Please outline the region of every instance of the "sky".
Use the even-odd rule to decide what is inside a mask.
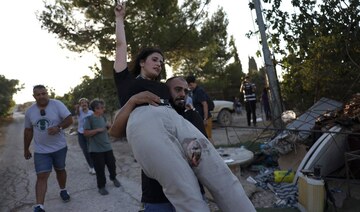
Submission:
[[[36,12],[40,11],[44,8],[42,0],[20,0],[16,1],[3,1],[0,10],[0,25],[2,29],[2,33],[0,33],[0,51],[1,55],[0,70],[0,75],[4,75],[8,79],[16,79],[26,87],[14,95],[15,102],[19,104],[29,101],[33,101],[32,92],[33,85],[42,84],[53,89],[57,95],[61,96],[69,91],[81,82],[82,77],[86,75],[93,77],[93,72],[88,68],[98,62],[98,59],[93,54],[80,55],[61,48],[58,43],[59,41],[55,36],[42,29],[40,23],[36,17]],[[220,4],[228,16],[229,21],[228,30],[228,34],[234,36],[240,59],[242,63],[243,71],[247,73],[248,63],[248,57],[255,57],[255,52],[261,49],[258,38],[249,39],[244,35],[250,30],[255,31],[257,28],[254,23],[254,19],[256,18],[255,11],[251,12],[248,6],[249,1],[241,0],[212,0],[209,6],[209,10],[213,12]],[[256,58],[258,67],[263,66],[263,58]]]

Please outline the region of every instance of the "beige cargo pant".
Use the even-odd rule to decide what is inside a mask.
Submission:
[[[192,124],[176,113],[175,109],[165,106],[142,106],[135,109],[130,115],[127,126],[127,138],[136,159],[147,176],[156,179],[162,185],[164,193],[175,208],[177,212],[191,212],[189,211],[203,212],[210,211],[208,206],[202,197],[197,179],[209,190],[220,209],[224,212],[244,211],[245,212],[255,211],[254,206],[246,195],[242,186],[236,176],[234,176],[230,170],[211,143]],[[197,167],[191,167],[182,142],[196,139],[200,145],[201,153],[200,162]]]

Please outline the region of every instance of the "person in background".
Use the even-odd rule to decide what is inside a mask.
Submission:
[[[244,81],[241,85],[240,89],[240,93],[243,93],[244,95],[245,108],[246,110],[247,122],[248,126],[251,126],[251,117],[252,115],[253,126],[256,126],[256,93],[255,95],[256,88],[255,84],[250,82],[250,78],[247,74],[247,77],[246,75]]]
[[[233,106],[235,111],[237,115],[241,115],[242,113],[241,108],[241,104],[239,98],[240,97],[234,97]]]
[[[192,95],[193,105],[196,111],[199,113],[203,120],[207,136],[208,136],[209,140],[212,140],[212,117],[208,106],[207,99],[209,98],[208,95],[203,88],[197,85],[196,78],[193,76],[189,76],[185,78],[192,92]]]
[[[186,94],[185,103],[185,109],[188,110],[193,110],[195,109],[193,105],[193,101],[191,96],[189,94],[189,90],[187,96]]]
[[[88,137],[88,150],[93,161],[94,166],[96,174],[98,191],[101,195],[105,195],[109,194],[105,187],[106,183],[105,169],[105,165],[106,165],[110,175],[110,179],[114,184],[116,188],[121,186],[120,182],[116,178],[116,168],[115,159],[107,131],[110,127],[109,123],[108,125],[104,116],[105,104],[102,100],[95,99],[90,102],[90,108],[95,112],[86,118],[84,125],[84,135]]]
[[[271,113],[269,101],[268,92],[269,88],[267,87],[266,86],[263,90],[261,98],[261,104],[263,108],[265,115],[267,121],[271,120]]]
[[[93,114],[93,111],[89,109],[89,103],[88,99],[84,98],[80,98],[77,105],[76,110],[78,125],[77,132],[78,130],[78,141],[79,145],[81,148],[87,163],[89,167],[89,173],[94,175],[95,173],[93,162],[88,151],[88,144],[87,139],[84,135],[84,129],[83,127],[85,122],[85,118]]]
[[[34,212],[38,212],[45,211],[44,208],[45,195],[47,191],[47,182],[53,167],[56,173],[56,177],[60,190],[60,196],[63,201],[66,202],[70,201],[70,196],[66,189],[66,184],[67,174],[65,169],[65,165],[67,150],[67,145],[65,137],[64,129],[68,127],[72,124],[72,118],[71,113],[61,101],[49,98],[47,90],[44,85],[36,85],[33,89],[33,96],[37,102],[29,107],[25,113],[24,146],[24,156],[27,161],[32,157],[31,151],[29,149],[31,142],[34,138],[34,161],[37,179],[35,187],[36,193],[36,204],[34,207]]]

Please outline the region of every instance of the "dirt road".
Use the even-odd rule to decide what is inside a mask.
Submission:
[[[131,156],[129,147],[126,142],[117,142],[113,143],[117,164],[118,178],[123,186],[119,188],[114,187],[112,183],[108,183],[107,187],[110,194],[106,196],[102,196],[97,192],[96,183],[96,177],[89,174],[84,157],[78,145],[76,136],[68,136],[68,148],[67,163],[68,179],[67,188],[71,196],[71,201],[67,203],[63,203],[59,196],[59,189],[55,177],[55,173],[52,173],[49,179],[45,203],[45,210],[50,211],[116,211],[132,212],[137,211],[140,207],[140,179],[139,177],[140,169],[138,165]],[[14,211],[18,212],[27,211],[32,211],[32,206],[35,202],[35,182],[36,178],[34,168],[33,159],[26,161],[23,156],[23,115],[17,113],[13,121],[1,127],[0,148],[0,211],[3,212]]]
[[[110,212],[114,211],[129,212],[135,212],[139,210],[141,206],[140,199],[141,194],[140,179],[140,167],[134,160],[129,146],[126,141],[116,141],[112,143],[116,159],[118,178],[123,187],[118,188],[114,187],[112,183],[107,183],[107,188],[110,194],[106,196],[102,196],[98,193],[96,185],[96,176],[88,174],[88,169],[84,157],[78,144],[76,135],[67,135],[68,147],[67,164],[68,179],[67,188],[71,196],[71,201],[67,203],[63,203],[59,196],[59,189],[55,177],[55,173],[52,173],[49,179],[45,203],[45,209],[52,212],[63,211],[83,211],[96,212],[103,211]],[[8,123],[3,124],[0,129],[0,212],[6,212],[11,211],[15,212],[32,211],[32,207],[35,203],[35,182],[36,178],[33,160],[25,160],[23,156],[23,127],[24,115],[15,112],[13,121]],[[216,144],[226,144],[239,142],[239,135],[242,140],[241,135],[256,135],[256,130],[249,129],[225,128],[214,127],[213,136]],[[256,207],[271,203],[266,201],[264,197],[265,193],[259,192],[251,197]],[[245,117],[235,117],[235,123],[242,126],[242,119]],[[211,208],[216,208],[216,204],[211,203]],[[248,186],[244,185],[245,190],[249,190]]]

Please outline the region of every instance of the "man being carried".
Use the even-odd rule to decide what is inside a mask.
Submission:
[[[172,77],[167,80],[166,84],[169,88],[171,96],[170,102],[173,108],[181,115],[190,122],[196,127],[206,136],[204,125],[202,119],[198,113],[194,108],[185,108],[186,100],[189,90],[188,85],[185,79],[181,77]],[[144,211],[154,211],[175,212],[175,209],[168,199],[166,197],[163,191],[161,186],[158,181],[149,177],[142,171],[142,196],[141,200],[144,204]],[[205,192],[203,187],[200,183],[200,188],[203,195]]]

